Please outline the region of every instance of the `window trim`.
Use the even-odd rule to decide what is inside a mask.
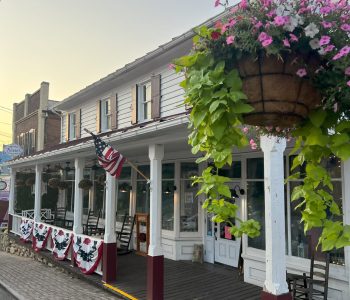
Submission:
[[[69,113],[69,130],[68,132],[69,136],[69,140],[75,140],[77,137],[77,116],[76,112],[73,112]],[[73,121],[73,115],[74,117],[74,124]]]
[[[111,98],[109,97],[105,97],[100,100],[100,128],[101,132],[105,132],[109,130],[111,130],[111,122],[112,118],[111,103]],[[106,111],[106,107],[105,105],[108,101],[109,112],[107,114]]]
[[[145,122],[152,120],[152,114],[151,116],[152,108],[152,83],[151,78],[137,84],[137,97],[136,101],[137,105],[137,121],[138,123]],[[145,101],[140,97],[144,98],[144,94],[143,89],[146,85],[149,85],[150,90],[151,88],[150,99]],[[149,105],[150,103],[149,111],[147,111],[147,115],[150,116],[145,118],[145,106]]]

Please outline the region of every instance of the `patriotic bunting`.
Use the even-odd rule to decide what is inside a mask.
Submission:
[[[102,240],[93,240],[85,236],[80,235],[76,235],[73,239],[73,247],[74,257],[76,262],[78,266],[84,274],[88,275],[93,273],[96,269],[102,256],[103,242]]]
[[[61,229],[55,228],[53,228],[51,237],[52,239],[52,252],[56,260],[63,260],[67,257],[68,251],[72,241],[73,235],[73,233],[69,231],[65,231]]]
[[[33,242],[32,246],[35,251],[38,251],[44,248],[45,248],[47,240],[49,236],[51,231],[51,226],[50,228],[47,224],[39,223],[34,223],[33,236]]]
[[[25,242],[29,241],[33,230],[34,221],[33,220],[23,219],[21,221],[20,228],[20,232],[21,234],[20,239]]]

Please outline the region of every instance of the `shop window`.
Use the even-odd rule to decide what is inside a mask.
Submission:
[[[150,194],[149,185],[145,179],[139,174],[137,174],[136,193],[136,213],[149,213],[150,203]],[[138,168],[146,177],[150,178],[150,166],[148,165],[144,165],[142,166],[138,166]]]
[[[176,188],[174,179],[175,171],[175,167],[173,163],[166,163],[162,165],[162,229],[167,230],[174,231],[174,192]]]
[[[300,223],[301,214],[299,210],[295,210],[295,207],[300,203],[300,199],[295,201],[291,202],[290,206],[291,222],[291,255],[304,258],[310,258],[312,251],[314,251],[318,242],[318,239],[321,233],[321,229],[317,228],[310,230],[304,234],[304,223]],[[333,195],[333,196],[340,209],[342,210],[342,191],[341,168],[340,160],[334,157],[332,157],[320,163],[328,170],[332,178],[333,191],[327,191]],[[331,263],[344,265],[344,249],[332,250],[330,256]],[[304,183],[301,179],[305,177],[305,164],[295,172],[300,171],[301,173],[300,179],[289,182],[290,195],[292,194],[293,188]],[[289,156],[290,166],[291,166],[295,156]],[[333,217],[333,220],[338,220],[342,221],[342,215],[337,217]]]
[[[151,102],[152,98],[151,91],[151,81],[148,81],[144,83],[137,86],[138,87],[137,100],[138,118],[138,122],[146,121],[151,119]]]
[[[118,221],[122,222],[125,215],[125,214],[129,214],[130,206],[130,193],[132,189],[131,184],[131,168],[127,166],[124,166],[118,181],[117,188],[117,221]]]
[[[198,198],[196,195],[198,191],[198,187],[192,185],[191,177],[198,175],[198,164],[190,162],[192,163],[181,163],[180,196],[180,232],[198,232]]]
[[[111,129],[111,116],[112,118],[111,109],[111,103],[109,98],[108,98],[101,101],[101,131],[106,131],[110,129]]]

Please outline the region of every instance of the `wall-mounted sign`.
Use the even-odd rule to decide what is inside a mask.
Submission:
[[[10,144],[8,145],[4,145],[3,150],[4,153],[13,157],[16,156],[21,155],[23,152],[23,150],[19,145],[15,144]]]
[[[7,188],[7,184],[6,181],[0,180],[0,191],[5,190]]]
[[[12,159],[13,158],[9,155],[1,151],[0,152],[0,164],[1,164]]]

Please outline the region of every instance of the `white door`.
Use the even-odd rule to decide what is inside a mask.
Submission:
[[[239,256],[240,252],[241,238],[235,238],[229,231],[230,227],[230,223],[213,223],[214,231],[214,261],[220,263],[234,267],[238,267]],[[242,200],[242,196],[244,196],[240,194],[240,182],[231,182],[230,185],[231,191],[235,190],[236,194],[240,197],[235,198],[227,199],[233,202],[239,206],[237,212],[237,216],[240,217],[240,208]],[[235,221],[234,219],[230,221],[235,225]]]

